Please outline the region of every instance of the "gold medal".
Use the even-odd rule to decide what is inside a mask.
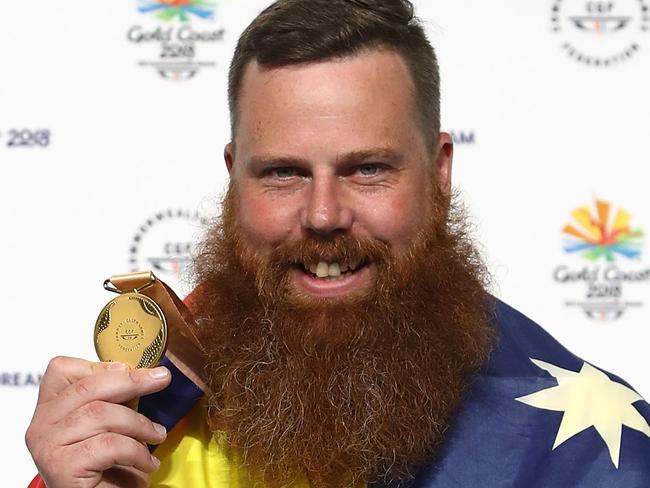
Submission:
[[[153,299],[139,292],[137,288],[127,291],[123,291],[116,288],[107,286],[108,281],[104,284],[107,289],[121,294],[109,302],[102,310],[95,324],[94,335],[95,349],[100,360],[110,362],[121,362],[129,365],[134,368],[148,368],[156,366],[165,352],[167,340],[167,321],[160,307]],[[151,281],[156,281],[151,273]]]

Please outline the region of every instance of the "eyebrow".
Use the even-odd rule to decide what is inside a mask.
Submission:
[[[252,168],[273,167],[278,167],[302,165],[308,164],[308,160],[305,158],[301,158],[290,156],[259,155],[261,156],[252,156],[248,161],[248,166]]]
[[[397,164],[403,160],[403,154],[391,148],[383,148],[373,148],[354,151],[345,154],[337,157],[337,163],[345,165],[361,162],[376,158]]]
[[[371,159],[378,158],[396,164],[401,163],[404,158],[403,154],[393,149],[379,147],[353,151],[337,156],[336,163],[343,166],[363,162]],[[269,155],[252,156],[248,162],[248,166],[252,168],[270,167],[303,166],[310,164],[307,158],[284,155]]]

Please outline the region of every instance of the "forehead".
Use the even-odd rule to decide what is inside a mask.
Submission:
[[[240,93],[237,134],[237,147],[247,148],[284,144],[287,137],[298,138],[328,137],[337,139],[337,144],[349,143],[352,135],[359,139],[371,139],[367,143],[396,143],[408,136],[421,138],[414,103],[414,84],[406,64],[400,55],[390,50],[369,50],[355,55],[318,62],[269,68],[252,61],[246,68]]]

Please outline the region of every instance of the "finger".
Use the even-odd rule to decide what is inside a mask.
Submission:
[[[48,401],[72,384],[85,377],[90,376],[100,371],[113,370],[125,370],[129,367],[122,363],[109,363],[91,362],[83,359],[61,356],[54,358],[50,361],[42,379],[39,391],[38,403],[43,403]]]
[[[84,465],[82,469],[87,472],[81,475],[91,476],[97,473],[101,473],[115,466],[121,466],[132,467],[145,473],[150,473],[158,469],[160,463],[158,459],[151,455],[147,446],[131,438],[114,433],[103,433],[69,447],[68,456],[73,460],[83,459]]]
[[[143,415],[132,410],[126,406],[100,401],[94,401],[84,405],[67,416],[51,427],[49,434],[56,444],[61,446],[75,444],[100,434],[110,432],[120,434],[148,444],[160,444],[166,437],[166,430],[163,426],[153,422]]]
[[[165,366],[152,369],[143,369],[120,371],[101,371],[90,376],[85,377],[70,385],[47,404],[48,418],[48,423],[55,423],[75,410],[86,404],[97,400],[114,403],[125,403],[137,397],[160,391],[166,387],[171,380],[171,374]]]
[[[103,473],[101,488],[117,487],[144,488],[149,487],[149,477],[147,474],[135,469],[131,467],[116,466]]]

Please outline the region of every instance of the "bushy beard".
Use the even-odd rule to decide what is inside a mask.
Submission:
[[[253,477],[273,486],[284,486],[306,479],[314,486],[343,486],[389,479],[408,479],[419,464],[433,458],[466,388],[469,375],[485,362],[491,343],[488,296],[485,290],[486,273],[480,257],[466,235],[467,225],[462,213],[450,205],[450,199],[438,190],[428,203],[426,222],[407,250],[396,255],[388,244],[372,239],[360,239],[345,233],[329,237],[308,236],[299,241],[280,243],[269,255],[256,252],[238,226],[236,186],[232,183],[224,202],[223,215],[205,237],[194,265],[198,287],[193,309],[201,322],[212,392],[209,399],[209,422],[214,431],[224,432],[229,448],[250,470]],[[355,296],[339,299],[317,299],[301,293],[290,280],[290,271],[304,262],[351,262],[368,262],[377,270],[371,288]]]

